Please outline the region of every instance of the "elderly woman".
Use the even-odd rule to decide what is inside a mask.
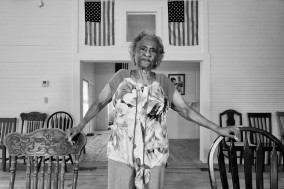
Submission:
[[[164,48],[161,39],[152,33],[142,32],[135,38],[130,47],[130,54],[136,69],[132,70],[119,70],[104,88],[98,98],[88,111],[83,119],[78,126],[67,131],[67,135],[71,138],[81,131],[88,122],[104,107],[111,101],[115,108],[115,115],[112,134],[108,143],[107,151],[108,159],[108,189],[163,189],[165,165],[169,156],[169,146],[166,125],[166,114],[170,107],[176,111],[184,118],[214,131],[220,135],[235,138],[239,132],[237,128],[231,127],[222,128],[207,119],[187,105],[184,100],[171,81],[163,74],[159,74],[152,71],[159,67],[164,55]]]

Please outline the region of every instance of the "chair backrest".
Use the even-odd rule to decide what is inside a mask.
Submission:
[[[48,118],[47,124],[47,128],[58,128],[64,131],[67,129],[72,128],[73,126],[73,120],[72,116],[68,113],[63,111],[59,111],[54,113]]]
[[[236,122],[235,118],[237,118],[240,120],[237,123],[239,123],[239,125],[242,125],[242,115],[241,113],[236,111],[237,110],[230,109],[226,110],[219,114],[219,123],[221,127],[224,127],[223,123],[226,117],[226,123],[225,121],[226,125],[224,126],[235,126],[236,124]]]
[[[278,123],[279,133],[281,137],[281,139],[284,143],[284,112],[276,112],[277,121]]]
[[[15,118],[0,118],[0,145],[4,145],[4,138],[7,134],[12,132],[16,132],[16,123],[17,119]]]
[[[21,133],[29,133],[41,128],[44,128],[45,118],[46,120],[47,114],[45,113],[35,112],[32,112],[28,113],[21,113],[20,116],[22,120],[21,131]]]
[[[242,115],[241,113],[236,111],[237,110],[229,109],[227,110],[226,110],[219,114],[219,124],[221,127],[228,126],[242,125]],[[243,140],[243,134],[241,134],[240,137],[240,142],[244,141]],[[238,119],[237,121],[235,120]],[[229,140],[228,138],[227,140]]]
[[[272,114],[270,113],[247,113],[249,126],[252,127],[261,129],[266,131],[272,134],[272,118],[271,120]],[[263,144],[271,145],[270,140],[267,141],[265,137],[261,137],[261,142],[265,143]],[[257,136],[253,135],[251,137],[252,142],[254,142],[256,139],[256,137]]]
[[[29,159],[26,164],[26,188],[41,188],[39,189],[47,188],[51,188],[55,189],[59,188],[63,188],[64,184],[65,170],[66,163],[65,162],[65,156],[71,154],[75,156],[75,161],[73,167],[73,183],[72,188],[76,189],[78,175],[79,163],[79,159],[82,149],[86,143],[86,137],[84,134],[80,133],[77,138],[73,145],[67,140],[65,132],[60,129],[55,128],[51,129],[43,128],[28,134],[12,133],[8,134],[5,138],[5,144],[11,157],[11,166],[10,170],[11,174],[10,183],[10,188],[14,188],[15,183],[16,168],[17,160],[17,156],[25,156]],[[40,168],[38,171],[39,163],[38,163],[40,159]],[[44,160],[48,159],[48,161]]]
[[[264,183],[270,183],[270,188],[274,189],[278,188],[278,155],[277,150],[284,154],[284,146],[279,139],[264,130],[256,128],[250,127],[240,127],[240,131],[246,133],[244,141],[244,165],[239,165],[237,161],[235,141],[231,139],[229,154],[230,152],[230,172],[227,171],[226,165],[224,159],[223,146],[222,148],[223,143],[221,142],[224,138],[223,136],[219,136],[214,142],[211,147],[208,156],[208,162],[210,183],[212,189],[217,189],[219,183],[219,188],[232,188],[236,189],[243,188],[252,188],[252,186],[259,188],[263,188]],[[264,153],[265,153],[263,144],[260,141],[259,137],[258,138],[256,146],[255,145],[251,145],[249,140],[252,133],[257,136],[265,137],[270,140],[273,144],[270,161],[269,167],[271,171],[264,172]],[[217,150],[217,159],[218,163],[214,165],[214,157]],[[255,153],[256,155],[256,161],[253,165],[253,158]],[[265,175],[270,174],[270,177]],[[245,176],[241,176],[242,173]]]

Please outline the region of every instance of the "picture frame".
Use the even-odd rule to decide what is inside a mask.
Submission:
[[[168,77],[173,83],[176,87],[176,88],[180,93],[181,95],[185,95],[185,74],[168,74]]]

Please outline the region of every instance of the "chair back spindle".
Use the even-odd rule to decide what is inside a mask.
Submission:
[[[43,128],[44,128],[45,120],[47,118],[47,114],[45,113],[35,112],[31,112],[29,113],[21,113],[20,116],[22,120],[21,134],[22,133],[30,133],[38,129]]]
[[[68,113],[63,111],[59,111],[54,113],[48,118],[47,124],[47,128],[58,128],[64,131],[68,129],[73,127],[73,120],[72,116]]]

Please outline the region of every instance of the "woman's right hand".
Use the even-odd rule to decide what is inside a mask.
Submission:
[[[79,133],[81,132],[82,128],[78,126],[75,127],[71,128],[70,128],[65,131],[66,135],[66,136],[68,139],[68,141],[72,141],[73,137]]]

